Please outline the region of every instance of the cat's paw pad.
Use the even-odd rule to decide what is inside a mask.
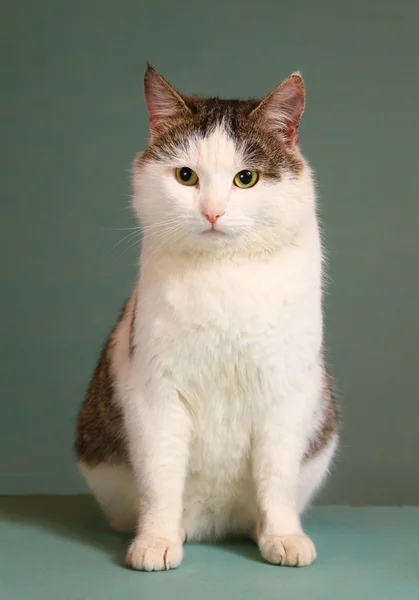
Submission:
[[[316,550],[314,545],[310,538],[304,534],[292,534],[288,535],[273,535],[267,536],[259,541],[259,545],[262,556],[268,562],[272,564],[284,566],[295,566],[299,567],[306,566],[312,563],[316,557]]]
[[[128,551],[126,559],[127,564],[133,569],[145,571],[157,571],[173,569],[179,566],[183,557],[182,541],[174,541],[162,538],[147,536],[138,536],[133,541]]]

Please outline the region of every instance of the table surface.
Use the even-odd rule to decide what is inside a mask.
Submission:
[[[176,571],[142,574],[126,569],[123,563],[129,537],[110,532],[91,498],[87,496],[0,496],[0,600],[158,600],[166,598],[256,600],[274,599],[287,600],[302,599],[317,600],[419,600],[419,507],[387,508],[372,508],[320,507],[312,509],[305,521],[307,532],[314,538],[319,556],[313,565],[301,569],[270,566],[261,560],[256,546],[250,542],[236,542],[213,545],[186,545],[183,563]]]

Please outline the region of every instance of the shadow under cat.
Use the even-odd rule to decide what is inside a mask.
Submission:
[[[90,546],[109,556],[110,560],[120,567],[125,567],[125,561],[126,546],[130,535],[117,533],[110,529],[92,497],[85,495],[58,496],[42,495],[28,495],[26,496],[6,496],[0,497],[0,521],[19,524],[45,530],[58,537],[71,540],[85,546]],[[255,544],[250,541],[234,540],[216,544],[217,548],[221,551],[237,554],[246,559],[258,562],[264,562]]]

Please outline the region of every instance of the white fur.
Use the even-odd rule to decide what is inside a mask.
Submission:
[[[297,178],[287,174],[276,184],[262,180],[252,189],[238,189],[232,184],[235,173],[250,167],[221,127],[206,139],[195,139],[170,162],[142,165],[135,175],[135,207],[145,229],[137,296],[134,358],[128,357],[128,327],[117,332],[114,350],[118,400],[122,406],[132,466],[82,467],[84,474],[112,523],[121,530],[137,521],[137,535],[128,554],[128,562],[138,569],[154,570],[176,566],[181,561],[184,533],[189,540],[212,539],[236,534],[256,537],[265,560],[279,564],[307,565],[315,556],[314,546],[301,529],[299,513],[323,480],[335,449],[336,437],[319,456],[301,466],[305,449],[323,414],[320,408],[322,377],[321,250],[316,217],[312,177],[308,165]],[[216,225],[226,235],[201,234],[210,227],[201,213],[203,204],[219,203],[225,212]],[[181,186],[174,177],[174,168],[186,165],[199,174],[200,187]]]

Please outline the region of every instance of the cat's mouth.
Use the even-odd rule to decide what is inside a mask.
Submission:
[[[217,229],[211,228],[212,229],[207,229],[202,232],[201,231],[201,235],[210,236],[210,237],[214,236],[216,237],[223,236],[227,235],[225,233]]]

